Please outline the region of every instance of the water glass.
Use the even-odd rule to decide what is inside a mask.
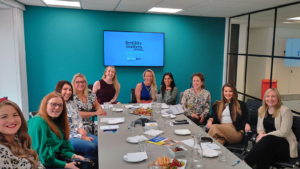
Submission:
[[[103,108],[105,109],[109,109],[109,104],[111,103],[107,102],[104,102],[103,106],[104,104]]]
[[[160,94],[156,94],[157,103],[162,103],[162,95]]]
[[[125,116],[129,115],[128,114],[129,109],[125,107],[123,109],[123,115]]]
[[[133,132],[134,128],[134,122],[132,121],[127,123],[128,128],[128,132]]]
[[[146,140],[142,138],[137,137],[139,147],[141,152],[146,152],[147,144],[147,140]]]
[[[193,148],[192,151],[192,166],[193,168],[198,165],[199,167],[199,165],[203,165],[203,156],[202,151],[198,151],[201,150],[197,148]]]
[[[151,106],[150,104],[152,110],[154,111],[156,108],[156,102],[151,102]]]
[[[111,111],[113,116],[115,115],[115,110],[116,108],[111,107]]]
[[[161,103],[156,103],[156,110],[155,110],[157,115],[159,115],[161,112]]]
[[[227,156],[228,150],[226,149],[222,149],[218,151],[218,157],[220,162],[226,162],[227,160]]]
[[[195,162],[193,168],[194,169],[205,169],[206,165],[202,162]]]
[[[164,123],[165,125],[169,125],[171,120],[171,119],[170,115],[166,115],[162,118],[164,118]]]

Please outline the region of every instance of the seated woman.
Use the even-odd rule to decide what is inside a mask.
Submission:
[[[26,121],[18,105],[10,101],[3,99],[0,103],[0,125],[1,123],[0,132],[0,164],[1,168],[5,169],[12,168],[10,169],[17,168],[33,168],[44,169],[44,166],[39,162],[39,158],[35,151],[31,149],[31,138],[28,134],[28,129]]]
[[[83,128],[89,133],[95,135],[97,135],[97,125],[94,124],[94,120],[93,122],[90,117],[94,116],[99,115],[105,116],[107,113],[103,110],[101,106],[96,99],[96,95],[87,87],[87,82],[86,78],[83,74],[79,73],[75,74],[72,81],[73,93],[73,100],[76,105],[77,105],[79,112],[80,115],[83,119]],[[94,133],[92,133],[92,126],[94,126]]]
[[[43,165],[47,167],[66,168],[71,168],[77,169],[74,162],[67,163],[59,159],[61,155],[66,158],[78,158],[84,160],[84,157],[74,154],[74,149],[69,141],[70,130],[69,126],[66,106],[62,96],[56,92],[52,92],[44,97],[42,101],[37,115],[32,118],[28,121],[29,134],[32,138],[32,147],[39,156],[40,160]]]
[[[148,69],[143,73],[143,77],[145,81],[137,84],[135,89],[135,93],[137,101],[137,103],[151,103],[151,101],[155,101],[157,92],[157,87],[156,83],[155,76],[154,72],[150,69]]]
[[[165,73],[162,79],[162,80],[159,92],[160,93],[162,94],[162,102],[165,103],[169,105],[175,105],[177,100],[178,89],[177,88],[175,84],[175,82],[173,76],[170,72],[166,72],[168,73]]]
[[[193,88],[185,90],[185,91],[182,97],[181,104],[184,110],[184,114],[193,121],[196,125],[204,124],[204,118],[208,115],[210,107],[211,100],[211,96],[209,91],[205,90],[205,86],[204,83],[205,79],[203,74],[201,73],[194,73],[191,78],[193,84]]]
[[[118,97],[120,90],[120,85],[117,79],[117,77],[116,70],[114,66],[108,66],[105,70],[101,80],[95,82],[93,86],[93,92],[96,94],[98,102],[101,104],[105,103],[103,102],[108,102],[111,104],[121,104],[121,103],[116,101]]]
[[[87,133],[83,127],[82,117],[79,114],[78,108],[77,107],[73,101],[73,89],[71,83],[67,81],[63,80],[64,81],[59,81],[56,86],[55,91],[61,94],[63,97],[66,103],[67,112],[70,130],[69,140],[74,148],[74,152],[79,154],[83,154],[83,156],[90,159],[97,164],[98,158],[98,138],[95,136],[91,134]]]
[[[214,103],[212,107],[212,114],[210,118],[207,123],[207,127],[209,130],[208,134],[218,141],[219,143],[223,145],[226,143],[230,144],[237,143],[241,141],[245,132],[249,132],[251,129],[248,123],[248,112],[246,104],[243,102],[238,100],[238,94],[235,86],[227,82],[222,88],[222,99]]]
[[[263,105],[259,108],[258,113],[258,118],[257,129],[258,135],[256,139],[256,143],[251,150],[248,155],[244,160],[248,165],[252,167],[256,164],[256,169],[265,169],[270,167],[271,162],[275,159],[281,159],[294,158],[298,157],[297,141],[295,136],[292,130],[293,119],[293,115],[290,109],[282,105],[281,96],[276,88],[269,88],[265,93],[263,99]]]

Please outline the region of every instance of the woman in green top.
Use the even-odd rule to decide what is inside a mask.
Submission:
[[[162,94],[162,102],[167,104],[170,105],[175,105],[177,100],[178,89],[176,87],[175,82],[173,76],[170,72],[166,72],[168,73],[165,73],[162,79],[162,80],[159,92],[160,93]]]
[[[84,157],[74,154],[74,149],[69,141],[70,130],[68,122],[66,105],[64,99],[60,94],[56,92],[52,92],[43,98],[38,113],[38,115],[32,118],[28,122],[29,134],[32,138],[32,149],[34,149],[39,156],[41,162],[44,166],[49,167],[66,168],[79,169],[75,166],[75,162],[67,163],[58,159],[59,154],[69,159],[74,158],[84,159]]]

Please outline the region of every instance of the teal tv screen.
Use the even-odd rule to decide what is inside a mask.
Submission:
[[[164,67],[164,33],[133,32],[109,31],[104,31],[104,66],[127,66],[150,67]]]

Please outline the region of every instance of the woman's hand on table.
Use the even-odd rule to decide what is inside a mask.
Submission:
[[[107,115],[107,112],[106,112],[102,109],[101,108],[96,111],[96,115],[100,115],[105,116]]]
[[[194,118],[199,119],[199,116],[197,114],[193,113],[192,112],[190,116]]]
[[[76,162],[69,162],[71,163],[66,163],[65,168],[74,169],[80,169],[74,165],[76,165]]]

